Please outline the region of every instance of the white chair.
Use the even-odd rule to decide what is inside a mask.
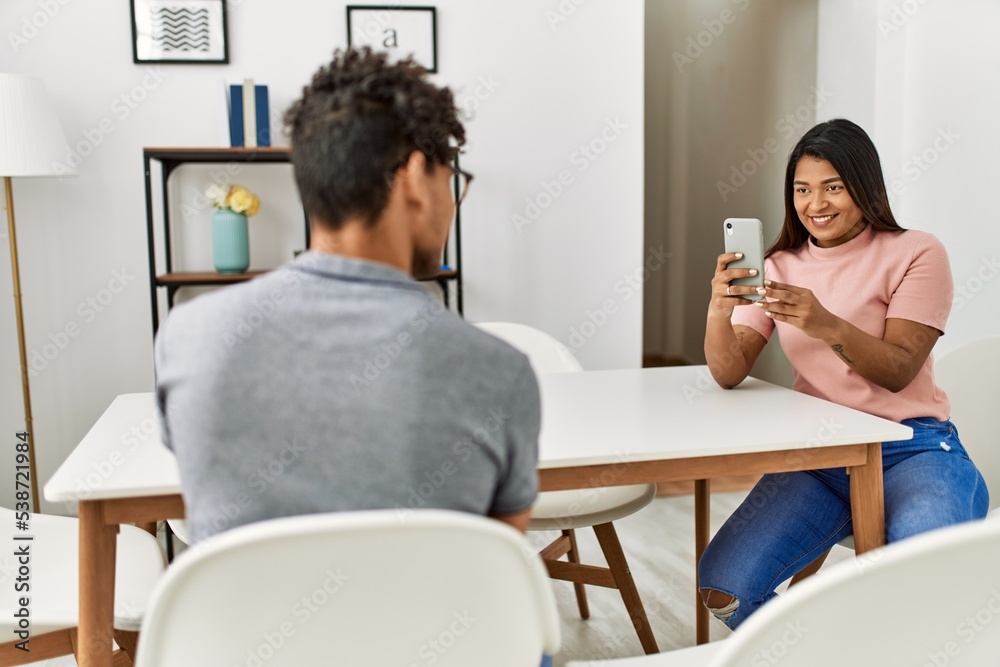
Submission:
[[[568,667],[678,667],[698,664],[708,667],[744,667],[750,665],[776,665],[820,667],[903,665],[946,665],[950,667],[978,667],[995,664],[1000,653],[1000,569],[996,561],[1000,548],[1000,520],[965,523],[925,533],[832,566],[759,609],[727,639],[709,646],[719,647],[705,660],[695,661],[691,649],[629,659],[569,663]]]
[[[563,534],[544,549],[541,554],[552,578],[573,582],[580,614],[585,619],[590,616],[584,584],[615,588],[619,590],[645,653],[656,653],[658,648],[612,522],[633,514],[648,505],[655,498],[656,486],[649,484],[635,485],[541,493],[533,509],[529,530],[537,531],[558,530]],[[478,328],[499,338],[527,355],[534,371],[538,374],[584,371],[578,361],[566,347],[544,332],[522,324],[497,322],[477,324]],[[574,529],[593,527],[610,568],[599,568],[580,564]],[[559,560],[565,555],[569,562]]]
[[[543,654],[556,654],[561,639],[552,593],[540,561],[517,531],[493,519],[443,510],[374,510],[298,516],[248,524],[210,538],[179,555],[158,587],[143,625],[137,667],[218,667],[224,665],[265,665],[269,667],[309,667],[315,665],[435,665],[439,667],[537,667]]]
[[[26,531],[15,530],[15,511],[0,507],[0,542],[3,546],[0,562],[0,665],[19,665],[64,655],[76,654],[78,613],[78,520],[71,518],[31,513]],[[135,650],[136,637],[151,594],[165,567],[164,555],[153,536],[133,526],[122,526],[117,540],[114,624],[116,640],[122,650],[115,654],[115,665],[131,665]],[[19,629],[16,616],[21,606],[18,599],[23,596],[30,599],[30,653],[15,647],[23,638],[16,634]],[[15,588],[22,564],[14,551],[26,547],[31,557],[27,562],[30,590],[17,592]],[[31,541],[15,538],[31,536]]]
[[[962,444],[983,475],[990,494],[990,517],[1000,515],[1000,435],[995,422],[1000,407],[1000,384],[997,380],[1000,375],[1000,336],[992,336],[973,341],[942,355],[934,364],[935,381],[948,394],[952,407],[952,420],[957,427]]]
[[[1000,405],[1000,384],[993,379],[1000,376],[1000,336],[990,336],[970,342],[942,355],[934,363],[935,382],[948,395],[951,405],[951,419],[958,429],[961,442],[983,476],[990,495],[989,509],[991,518],[1000,517],[1000,432],[996,428],[995,416]],[[817,571],[828,556],[828,551],[791,579],[791,584],[796,584]],[[848,536],[838,545],[854,549],[853,536]]]

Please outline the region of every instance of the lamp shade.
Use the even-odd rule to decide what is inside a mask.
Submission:
[[[67,146],[64,134],[41,79],[28,76],[0,73],[0,177],[5,176],[17,177],[66,175],[70,168],[60,164],[66,160]]]

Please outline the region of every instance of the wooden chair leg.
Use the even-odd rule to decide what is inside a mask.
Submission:
[[[32,636],[28,644],[29,652],[17,648],[18,640],[0,644],[0,665],[8,666],[22,665],[76,653],[75,648],[76,628],[60,630]]]
[[[134,667],[134,663],[131,657],[123,650],[117,650],[112,655],[112,667]]]
[[[138,632],[125,631],[116,629],[113,635],[115,641],[121,650],[134,662],[135,658],[139,635]]]
[[[815,560],[793,576],[789,584],[790,587],[798,583],[817,572],[824,563],[831,550],[828,550],[815,559]]]
[[[586,619],[590,617],[585,585],[575,581],[573,585],[581,618]],[[580,564],[579,554],[574,529],[562,530],[562,534],[568,538],[571,546],[567,553],[567,557],[570,563]]]
[[[75,660],[79,663],[79,649],[78,628],[72,628],[69,632],[69,638],[71,645],[71,651],[73,655]]]
[[[607,561],[613,577],[635,628],[641,644],[646,654],[658,653],[658,648],[637,590],[612,522],[593,526]]]

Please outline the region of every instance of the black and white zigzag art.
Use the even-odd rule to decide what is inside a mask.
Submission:
[[[209,52],[211,44],[209,9],[205,8],[191,9],[180,4],[154,8],[152,37],[154,45],[166,52],[187,52],[192,51]]]

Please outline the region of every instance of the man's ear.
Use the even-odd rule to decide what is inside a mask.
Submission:
[[[410,154],[403,168],[408,172],[418,169],[426,171],[426,156],[422,151],[414,150]]]
[[[420,150],[414,150],[410,155],[406,163],[397,171],[397,182],[404,202],[409,206],[414,206],[421,208],[429,206],[430,186],[429,174],[427,172],[427,158]]]

